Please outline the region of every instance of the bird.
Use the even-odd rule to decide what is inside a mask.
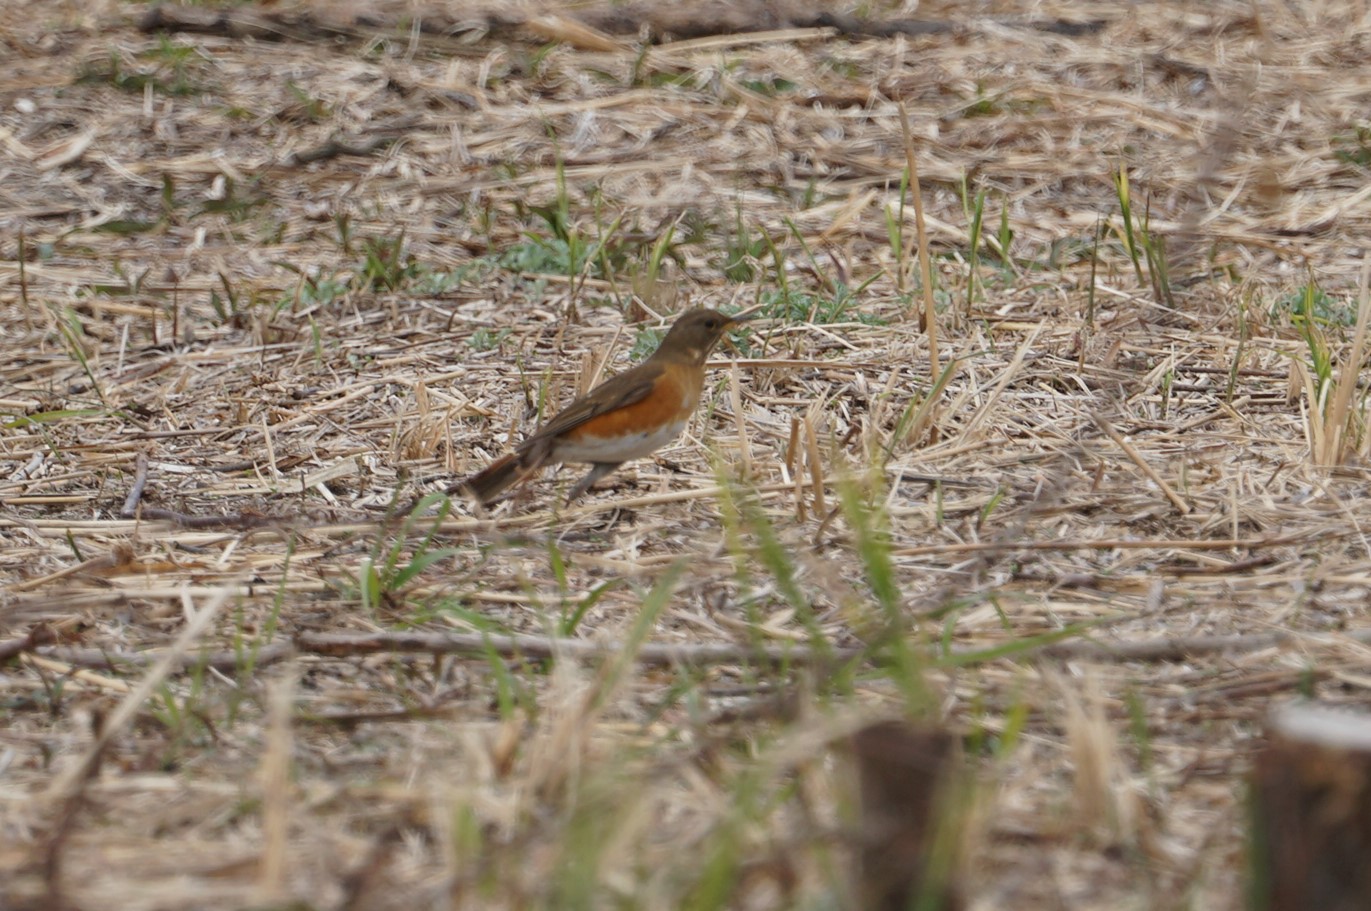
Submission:
[[[678,317],[654,353],[644,362],[611,377],[560,411],[510,452],[447,491],[451,494],[461,490],[488,507],[507,489],[529,478],[547,463],[590,463],[590,471],[572,488],[565,502],[571,503],[626,461],[645,457],[679,436],[701,399],[707,356],[729,329],[747,318],[742,315],[732,316],[710,309],[696,308]]]

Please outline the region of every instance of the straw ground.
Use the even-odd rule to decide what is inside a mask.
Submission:
[[[971,908],[1237,908],[1241,902],[1243,776],[1259,721],[1273,702],[1303,695],[1364,704],[1371,680],[1364,353],[1371,150],[1365,5],[1319,2],[864,5],[826,25],[769,11],[752,34],[689,33],[686,3],[675,42],[644,44],[635,6],[482,11],[407,3],[349,20],[332,5],[227,6],[237,17],[142,28],[146,4],[0,1],[0,325],[7,357],[0,368],[0,881],[5,907],[157,908],[850,908],[854,797],[840,744],[864,720],[902,714],[946,724],[961,736],[980,783],[966,842]],[[488,462],[580,388],[651,350],[660,318],[691,304],[761,308],[762,318],[717,359],[700,413],[678,444],[627,468],[570,509],[557,505],[567,480],[545,478],[488,516],[433,496],[413,516],[386,513]]]

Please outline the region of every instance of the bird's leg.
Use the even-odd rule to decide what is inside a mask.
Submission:
[[[575,485],[567,497],[565,503],[569,504],[586,492],[592,485],[618,468],[623,462],[594,462],[590,471]]]

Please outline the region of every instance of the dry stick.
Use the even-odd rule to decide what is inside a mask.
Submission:
[[[962,897],[969,871],[958,859],[970,842],[966,835],[969,805],[968,771],[959,736],[946,728],[930,725],[914,725],[902,720],[878,721],[854,733],[849,744],[858,775],[861,809],[857,824],[853,861],[861,907],[873,909],[939,908],[954,911],[965,906]]]
[[[1191,509],[1160,475],[1150,465],[1135,448],[1129,443],[1122,436],[1102,414],[1092,413],[1091,417],[1100,429],[1134,462],[1144,474],[1158,486],[1181,515],[1188,515]]]
[[[354,869],[341,876],[339,883],[344,898],[337,906],[343,911],[360,911],[375,906],[367,900],[374,896],[372,889],[398,847],[403,844],[403,834],[405,830],[399,821],[390,825],[373,838],[367,853]]]
[[[0,642],[0,665],[15,657],[35,650],[39,647],[55,640],[56,636],[52,629],[44,624],[38,624],[23,636],[19,638]]]
[[[539,660],[566,658],[601,661],[622,654],[621,643],[520,635],[393,633],[357,634],[302,633],[293,643],[275,643],[261,648],[252,664],[259,668],[304,654],[341,658],[405,652],[478,658],[500,657]],[[1160,638],[1128,643],[1089,641],[1060,642],[1023,650],[1022,654],[1062,660],[1079,659],[1102,661],[1164,661],[1217,652],[1250,652],[1298,642],[1333,643],[1346,640],[1371,645],[1371,629],[1334,634],[1273,631],[1269,633]],[[771,664],[812,665],[853,660],[866,654],[862,649],[840,648],[821,653],[802,645],[758,647],[728,643],[682,645],[647,643],[634,655],[637,664],[662,667],[703,667],[761,661]],[[155,658],[148,654],[40,646],[37,650],[74,666],[97,668],[146,665]],[[241,666],[244,660],[241,652],[221,652],[202,656],[173,653],[161,656],[177,668],[201,666],[230,672]],[[952,657],[986,651],[983,646],[965,646],[951,649]]]
[[[576,49],[602,53],[616,53],[632,50],[625,42],[617,40],[608,34],[581,21],[563,15],[545,15],[531,18],[524,23],[525,29],[550,42],[555,41],[566,44]]]
[[[41,588],[55,581],[74,575],[111,568],[118,565],[119,557],[110,555],[101,555],[44,575],[13,584],[4,589],[8,593],[20,593]],[[0,661],[4,656],[0,655]]]
[[[67,663],[34,653],[27,653],[20,656],[21,663],[76,683],[91,687],[96,687],[120,694],[128,694],[133,687],[126,681],[98,673],[90,669],[78,669]]]
[[[1062,642],[1043,647],[1038,653],[1044,657],[1066,660],[1077,659],[1104,661],[1165,661],[1221,652],[1252,652],[1305,640],[1327,641],[1350,640],[1365,644],[1371,643],[1371,630],[1358,630],[1337,635],[1325,634],[1305,635],[1287,631],[1275,631],[1266,633],[1183,637],[1166,637],[1142,641],[1113,644],[1089,641]]]
[[[730,403],[733,410],[739,445],[739,458],[742,476],[747,479],[751,480],[753,476],[752,465],[752,457],[748,440],[741,393],[740,372],[735,362],[730,369]]]
[[[594,368],[582,388],[577,389],[576,395],[580,396],[586,394],[598,384],[606,369],[613,357],[614,352],[623,331],[623,326],[621,322],[616,328],[613,336],[604,350],[604,355],[594,364]]]
[[[521,635],[442,634],[404,633],[350,634],[302,633],[294,642],[302,652],[332,656],[345,656],[406,651],[433,654],[461,654],[479,657],[494,655],[538,659],[569,658],[592,659],[610,658],[622,654],[622,643]],[[652,666],[700,666],[758,661],[774,664],[810,664],[858,657],[861,653],[858,649],[836,649],[820,652],[805,646],[751,646],[728,643],[683,645],[646,643],[637,651],[637,663]]]
[[[29,303],[29,295],[26,264],[27,256],[25,230],[21,228],[18,237],[18,270],[20,298],[25,319],[26,328],[33,330],[35,327]]]
[[[91,745],[80,759],[57,777],[47,792],[47,797],[57,802],[54,821],[45,849],[44,876],[49,906],[66,907],[62,899],[61,876],[65,847],[86,800],[85,788],[98,769],[100,760],[111,739],[128,725],[155,689],[171,672],[184,653],[205,630],[218,614],[229,595],[229,588],[225,587],[218,592],[187,625],[168,652],[148,672],[133,691],[129,693],[99,727]]]
[[[497,656],[507,659],[544,660],[557,659],[604,660],[622,653],[617,643],[518,635],[447,634],[443,632],[377,632],[358,634],[343,632],[305,632],[292,643],[278,642],[259,650],[253,665],[258,668],[304,654],[331,657],[350,657],[397,653],[448,654],[479,659]],[[1299,642],[1357,642],[1371,645],[1371,630],[1356,630],[1332,635],[1289,631],[1256,632],[1252,634],[1169,637],[1122,643],[1090,641],[1058,642],[1023,650],[1023,656],[1038,656],[1056,660],[1131,661],[1169,661],[1218,652],[1253,652]],[[849,661],[862,657],[863,649],[833,649],[824,654],[802,645],[780,646],[751,646],[722,642],[681,645],[647,642],[635,657],[636,663],[656,667],[704,667],[760,661],[770,664],[818,665],[833,661]],[[103,652],[99,649],[44,648],[40,651],[77,667],[108,668],[151,663],[154,657],[143,653]],[[220,652],[203,656],[173,656],[175,669],[197,665],[230,672],[244,663],[240,652]],[[950,649],[953,657],[984,652],[984,646],[973,645]]]
[[[121,518],[128,519],[137,518],[139,513],[138,508],[148,479],[149,469],[149,461],[145,452],[141,452],[136,456],[134,482],[119,514]]]
[[[126,696],[108,717],[84,755],[75,763],[57,776],[47,793],[48,798],[69,799],[78,796],[111,739],[129,724],[155,689],[177,667],[189,662],[185,654],[214,620],[237,586],[225,585],[216,591],[203,607],[199,609],[174,642],[143,677],[133,691]]]
[[[790,422],[790,428],[789,439],[785,454],[784,463],[787,471],[794,482],[794,493],[796,520],[801,523],[806,522],[808,515],[804,500],[804,487],[799,472],[800,419],[792,415]]]
[[[1249,779],[1250,815],[1249,865],[1254,872],[1253,905],[1274,911],[1297,911],[1301,909],[1349,909],[1366,907],[1371,885],[1371,866],[1364,861],[1371,853],[1371,744],[1371,719],[1338,706],[1298,703],[1280,706],[1268,719],[1264,741],[1256,752]]]
[[[1356,390],[1367,343],[1368,321],[1371,316],[1371,296],[1368,292],[1368,285],[1371,280],[1371,253],[1364,257],[1359,284],[1359,307],[1351,352],[1341,370],[1334,392],[1332,404],[1326,424],[1322,450],[1318,455],[1319,465],[1335,465],[1341,463],[1345,456],[1349,414],[1353,395]],[[1311,417],[1318,404],[1311,401]]]
[[[560,658],[591,660],[615,657],[623,651],[621,643],[522,635],[415,633],[339,634],[301,633],[293,643],[279,642],[261,647],[252,662],[258,668],[302,654],[345,657],[404,652],[484,658],[492,656],[540,660]],[[857,649],[832,649],[820,653],[804,645],[780,646],[753,646],[728,643],[682,644],[647,643],[637,652],[636,661],[646,666],[705,666],[756,661],[772,664],[817,664],[854,658],[863,653]],[[156,657],[147,653],[37,646],[18,648],[24,643],[0,643],[0,649],[23,652],[33,650],[79,667],[107,669],[150,664]],[[244,655],[234,650],[203,655],[176,654],[174,650],[161,656],[179,668],[195,666],[230,672],[243,666]]]
[[[968,440],[975,434],[993,411],[1009,385],[1016,379],[1029,351],[1045,327],[1045,321],[1035,326],[1020,345],[1009,362],[1003,370],[999,381],[980,407],[973,414],[959,433],[961,439]]]
[[[35,649],[40,654],[62,661],[74,667],[94,669],[119,669],[150,665],[160,656],[165,658],[167,653],[115,651],[106,649],[89,649],[39,646]],[[225,651],[202,655],[180,655],[173,659],[172,671],[177,672],[193,666],[228,673],[232,673],[242,668],[247,660],[241,651]],[[260,648],[252,660],[254,668],[280,662],[298,654],[298,650],[289,642],[278,642]],[[0,654],[23,643],[19,639],[0,644]]]
[[[915,213],[916,234],[924,298],[923,327],[929,338],[930,380],[935,381],[942,372],[939,355],[931,262],[922,201],[921,188],[906,105],[901,100],[899,107],[907,166],[909,173],[909,185]]]
[[[407,129],[398,129],[392,128],[382,135],[373,136],[361,141],[353,143],[343,141],[336,136],[331,137],[323,144],[314,148],[300,151],[287,156],[284,163],[288,165],[303,165],[342,156],[365,157],[404,138]]]
[[[811,477],[811,490],[813,494],[813,507],[816,516],[823,516],[828,513],[824,493],[824,483],[823,464],[813,417],[814,409],[802,419],[805,435],[806,461]],[[800,486],[803,482],[796,476],[796,487]],[[822,401],[814,406],[819,407]]]
[[[1266,548],[1306,542],[1317,536],[1321,541],[1330,539],[1324,534],[1309,532],[1264,538],[1192,539],[1123,539],[1036,541],[1006,543],[992,542],[971,542],[958,544],[928,545],[892,549],[893,556],[921,556],[999,551],[1009,552],[1026,551],[1047,551],[1137,549],[1213,550]]]
[[[146,453],[141,452],[136,456],[134,481],[119,514],[120,518],[128,520],[169,521],[180,527],[191,529],[229,528],[246,530],[279,523],[284,524],[285,520],[279,517],[240,514],[224,516],[196,516],[165,509],[139,507],[149,478],[149,461]],[[72,568],[73,572],[86,565]],[[276,465],[273,457],[271,464]],[[44,577],[49,580],[54,577]]]
[[[294,675],[288,673],[271,685],[268,691],[268,727],[265,747],[259,771],[262,800],[262,848],[258,889],[260,901],[267,904],[283,903],[287,896],[289,832],[292,797],[290,778],[293,746],[292,715],[294,688]]]

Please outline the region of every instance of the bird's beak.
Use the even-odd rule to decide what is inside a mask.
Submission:
[[[735,356],[742,355],[726,331],[752,319],[762,305],[758,304],[735,315],[728,316],[728,321],[723,328],[725,332],[721,332],[721,342],[724,347],[733,352]]]

